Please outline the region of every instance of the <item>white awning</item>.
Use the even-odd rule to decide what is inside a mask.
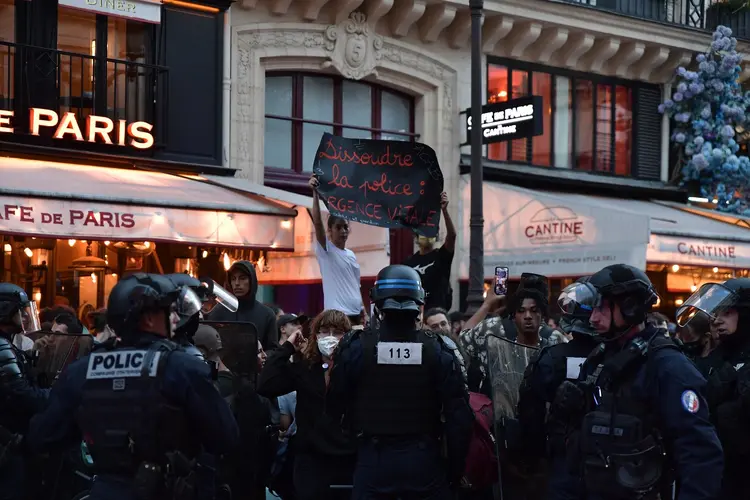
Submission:
[[[156,172],[70,164],[2,157],[0,163],[0,231],[21,235],[65,238],[134,241],[144,240],[245,247],[290,249],[294,248],[293,223],[296,211],[284,205],[272,202],[262,197],[244,195],[201,181],[200,177],[180,176]]]
[[[573,195],[541,192],[486,181],[483,186],[484,228],[484,275],[488,278],[493,275],[495,266],[509,266],[511,277],[519,277],[524,271],[550,276],[578,276],[590,274],[609,264],[625,263],[644,269],[646,262],[646,251],[649,240],[649,216],[619,210],[614,202],[607,205]],[[462,228],[459,232],[461,256],[455,260],[460,263],[460,277],[468,277],[470,194],[469,175],[462,177],[460,204]]]
[[[314,230],[308,210],[312,207],[312,198],[294,193],[256,184],[241,178],[204,175],[200,178],[225,188],[262,197],[297,209],[298,214],[295,220],[294,239],[294,252],[274,252],[269,255],[269,271],[258,274],[259,282],[269,284],[274,283],[319,281],[321,277],[314,251]],[[389,241],[389,229],[354,222],[350,222],[351,231],[347,245],[356,255],[361,268],[360,273],[362,277],[374,277],[384,267],[390,264]],[[321,211],[327,213],[325,205],[321,203]]]

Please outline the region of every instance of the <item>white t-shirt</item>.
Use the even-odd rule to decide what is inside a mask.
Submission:
[[[315,244],[315,251],[321,274],[324,294],[324,308],[339,310],[350,316],[359,315],[363,306],[360,289],[360,267],[353,252],[348,249],[342,250],[332,244],[326,237],[326,249],[324,249],[316,239]]]

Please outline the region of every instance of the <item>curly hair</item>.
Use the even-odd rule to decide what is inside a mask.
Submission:
[[[302,354],[305,361],[310,365],[322,362],[322,357],[318,348],[316,338],[320,330],[331,328],[340,331],[345,334],[351,330],[351,323],[347,316],[342,312],[338,310],[328,309],[317,315],[311,322],[310,335]]]

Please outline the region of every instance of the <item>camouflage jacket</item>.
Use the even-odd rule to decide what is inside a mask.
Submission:
[[[489,333],[501,337],[506,337],[505,329],[502,322],[503,318],[499,317],[491,317],[484,320],[472,329],[463,329],[459,335],[459,346],[469,359],[464,360],[467,366],[472,366],[474,363],[480,369],[483,381],[487,376],[487,363],[486,338]],[[565,337],[559,331],[555,330],[549,339],[540,338],[539,349],[552,345],[566,341]]]

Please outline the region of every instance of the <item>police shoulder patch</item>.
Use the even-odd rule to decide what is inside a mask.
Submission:
[[[95,352],[90,355],[86,377],[88,379],[119,379],[133,377],[139,377],[148,351],[144,350],[113,350],[115,351]],[[162,353],[160,352],[155,352],[148,371],[149,377],[155,377],[158,369],[158,363]]]
[[[700,407],[700,403],[698,395],[694,391],[690,390],[686,390],[682,393],[681,400],[682,404],[685,410],[693,414],[697,413]]]

